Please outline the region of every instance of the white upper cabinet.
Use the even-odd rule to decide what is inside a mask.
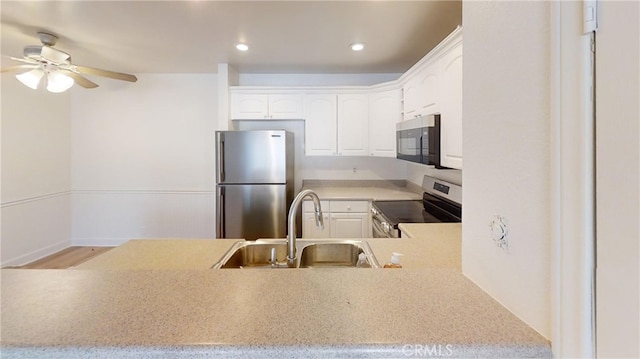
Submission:
[[[438,62],[432,61],[421,65],[420,69],[407,80],[403,87],[404,101],[404,118],[405,120],[438,112]]]
[[[369,134],[368,130],[369,118],[368,94],[338,94],[338,119],[337,117],[338,128],[337,136],[338,140],[338,155],[347,156],[368,156],[368,140]]]
[[[401,105],[401,90],[396,89],[381,92],[371,93],[369,96],[369,155],[381,157],[396,157],[396,125],[401,119],[402,106]]]
[[[231,107],[232,119],[264,119],[268,118],[268,94],[239,93],[235,92],[231,94]]]
[[[305,94],[304,100],[305,138],[305,154],[308,156],[329,156],[336,155],[337,149],[337,94]]]
[[[303,119],[303,100],[302,94],[269,94],[269,111],[270,119]]]
[[[438,62],[427,63],[426,67],[419,74],[419,85],[421,96],[421,106],[419,110],[421,115],[426,115],[440,112],[439,111],[438,84],[439,66]]]
[[[294,93],[282,94],[271,94],[237,91],[231,92],[231,109],[232,119],[247,120],[276,119],[303,119],[303,110],[302,95]]]
[[[446,167],[462,169],[462,88],[463,54],[462,41],[460,40],[455,46],[450,49],[438,60],[441,68],[440,89],[441,135],[441,164]]]
[[[418,112],[421,94],[419,88],[419,80],[417,76],[414,76],[407,79],[403,86],[403,95],[404,115],[404,119],[410,119],[419,116]]]
[[[403,80],[403,119],[407,120],[412,118],[435,113],[441,113],[441,165],[449,168],[462,169],[462,81],[463,41],[462,28],[457,28],[409,71]]]

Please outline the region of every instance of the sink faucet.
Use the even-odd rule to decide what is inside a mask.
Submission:
[[[288,267],[292,268],[296,266],[296,226],[295,222],[297,209],[301,204],[304,198],[308,196],[313,200],[316,225],[323,230],[324,226],[320,200],[316,193],[309,189],[307,189],[300,192],[295,198],[290,207],[288,217],[288,229],[287,244],[288,248],[287,263]]]

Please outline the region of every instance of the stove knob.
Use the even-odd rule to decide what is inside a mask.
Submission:
[[[375,216],[377,216],[379,213],[379,211],[375,208],[371,208],[371,213]]]
[[[386,222],[382,222],[381,225],[383,230],[388,233],[391,231],[391,225]]]

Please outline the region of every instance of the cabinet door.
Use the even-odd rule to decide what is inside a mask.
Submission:
[[[268,101],[269,119],[303,119],[302,102],[302,94],[270,94],[268,97]]]
[[[323,214],[324,228],[322,229],[318,228],[315,221],[315,213],[303,212],[302,234],[303,238],[331,238],[331,224],[330,215],[326,213]]]
[[[369,119],[368,106],[368,94],[340,94],[338,97],[338,155],[351,156],[368,156],[368,123]]]
[[[331,238],[361,238],[370,237],[371,227],[368,213],[330,213],[331,221],[331,226],[330,230],[331,234]]]
[[[401,107],[400,90],[391,90],[372,94],[371,93],[369,102],[370,106],[369,127],[369,151],[371,156],[388,157],[396,157],[396,123],[401,120]]]
[[[231,110],[232,119],[268,119],[268,96],[264,94],[245,93],[239,92],[233,92],[231,95],[231,100],[232,112]]]
[[[305,154],[308,156],[331,156],[336,155],[337,151],[337,94],[308,94],[304,96],[305,139]]]
[[[420,75],[419,87],[420,101],[420,109],[419,111],[421,115],[427,115],[439,112],[438,99],[438,62],[428,63]]]
[[[419,78],[415,74],[404,83],[402,92],[403,106],[403,117],[405,120],[410,119],[416,117],[419,106],[418,102],[419,98]]]
[[[457,44],[440,58],[440,67],[441,71],[440,82],[441,94],[440,92],[441,128],[441,165],[448,167],[462,169],[462,66],[463,56],[462,41]]]

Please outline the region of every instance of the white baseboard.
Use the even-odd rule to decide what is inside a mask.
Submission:
[[[71,244],[68,240],[64,240],[51,245],[23,255],[13,258],[9,259],[5,261],[0,264],[1,267],[14,266],[20,266],[32,262],[50,255],[67,248],[71,246]]]
[[[83,238],[79,239],[72,239],[71,244],[73,246],[84,246],[105,247],[111,247],[118,246],[127,242],[131,238]]]

